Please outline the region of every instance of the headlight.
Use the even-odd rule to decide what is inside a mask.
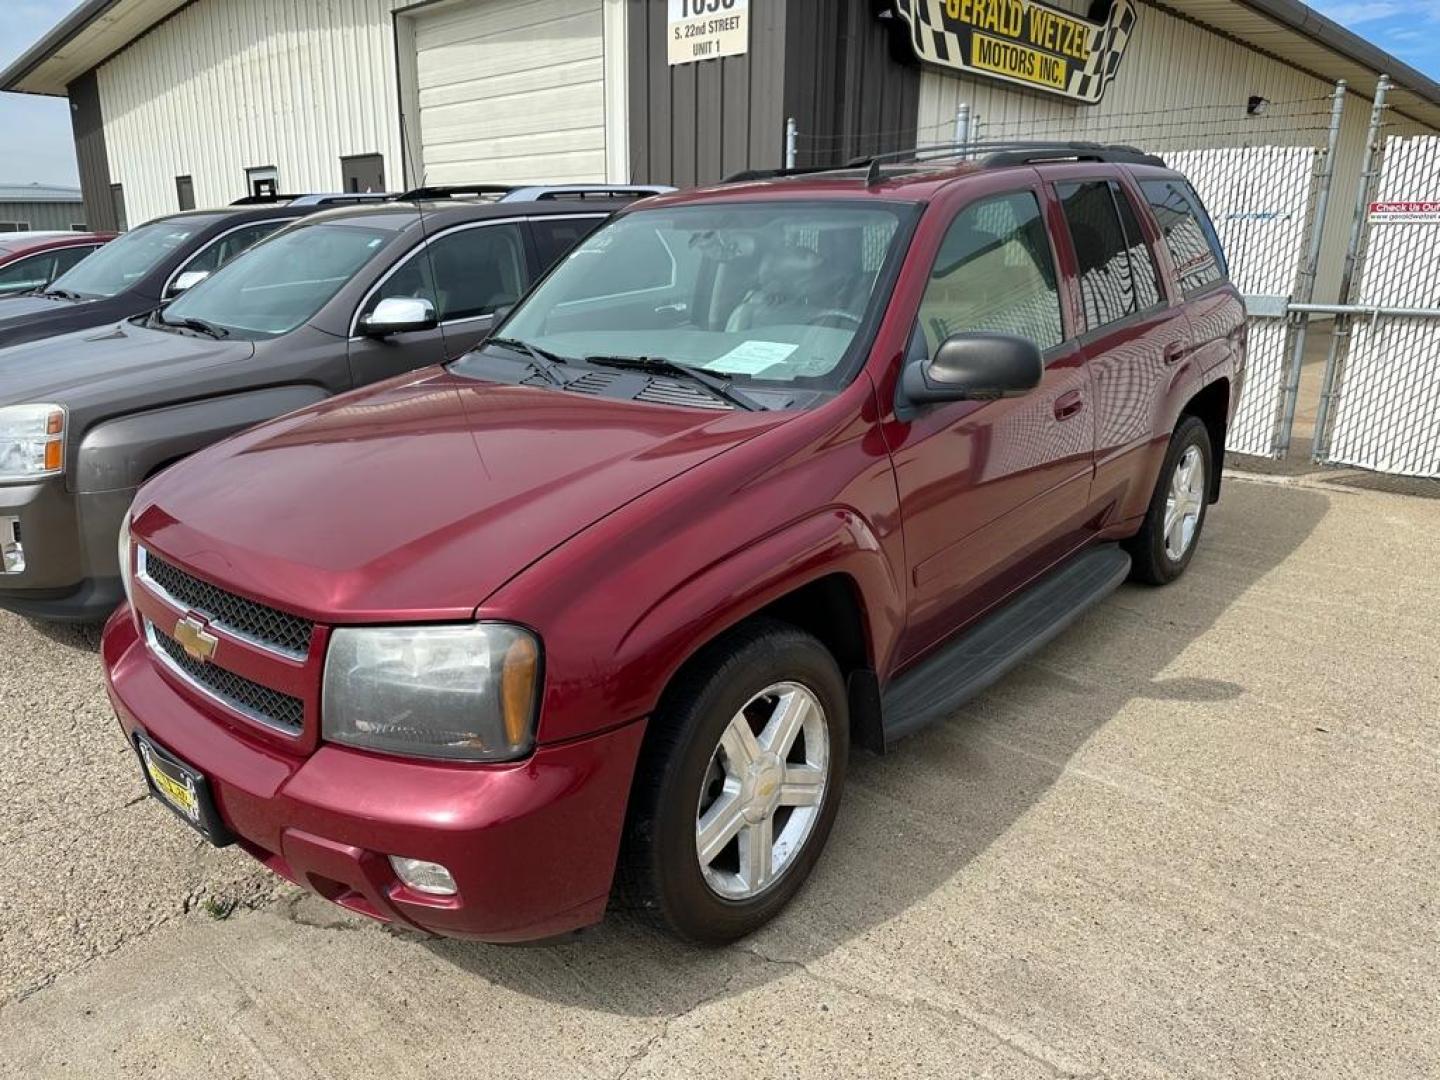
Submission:
[[[130,514],[128,509],[123,517],[118,539],[118,551],[120,574],[127,603],[133,607],[133,569],[131,545]]]
[[[525,755],[533,747],[540,655],[537,639],[525,629],[499,622],[466,625],[336,629],[331,635],[325,669],[322,703],[322,737],[346,745],[409,756],[477,761],[509,760]]]
[[[62,406],[41,404],[0,407],[0,482],[23,481],[63,473],[66,412]]]

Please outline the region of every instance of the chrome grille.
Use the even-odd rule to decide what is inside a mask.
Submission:
[[[293,735],[301,734],[304,723],[304,704],[300,699],[263,686],[248,679],[210,663],[204,663],[191,658],[176,640],[147,620],[146,625],[147,639],[153,651],[178,675],[207,694],[252,720]]]
[[[189,574],[142,548],[140,576],[178,607],[201,615],[210,623],[234,635],[294,658],[303,659],[309,653],[313,624],[309,621],[233,594]]]

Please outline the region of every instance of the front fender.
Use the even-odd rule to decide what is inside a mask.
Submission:
[[[301,383],[209,398],[132,414],[93,425],[80,442],[73,490],[88,494],[136,488],[157,469],[251,426],[323,400],[330,395],[323,387]]]
[[[728,551],[696,571],[657,588],[645,589],[645,576],[653,587],[657,576],[642,559],[583,592],[550,600],[536,627],[545,643],[546,687],[538,735],[543,744],[584,736],[654,712],[667,685],[684,663],[709,641],[777,600],[824,577],[842,574],[853,588],[870,663],[884,671],[904,620],[903,587],[874,529],[855,509],[831,506]]]

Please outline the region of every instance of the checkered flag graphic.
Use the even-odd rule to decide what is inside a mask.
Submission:
[[[1106,86],[1115,76],[1137,18],[1137,12],[1131,0],[1114,0],[1107,23],[1102,30],[1101,46],[1092,52],[1085,68],[1072,76],[1070,93],[1081,100],[1094,103],[1100,100]]]

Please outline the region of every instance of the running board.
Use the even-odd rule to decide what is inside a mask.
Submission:
[[[1086,549],[1032,585],[969,630],[945,644],[893,682],[882,696],[883,735],[886,746],[934,721],[945,718],[1051,640],[1128,578],[1131,558],[1115,544],[1108,544]]]

